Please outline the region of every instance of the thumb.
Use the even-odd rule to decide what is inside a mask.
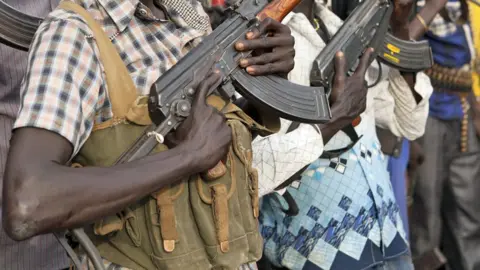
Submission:
[[[338,97],[344,90],[346,83],[346,77],[347,67],[345,57],[343,52],[337,52],[335,56],[335,72],[333,86],[332,91],[330,97],[330,102],[331,104],[335,103]]]

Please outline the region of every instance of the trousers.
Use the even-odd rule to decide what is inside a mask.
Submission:
[[[458,270],[480,270],[480,217],[480,203],[478,203],[478,197],[480,193],[480,144],[469,115],[468,140],[468,147],[465,153],[460,152],[461,128],[461,120],[455,120],[447,121],[428,117],[425,135],[419,141],[423,147],[425,155],[425,162],[419,167],[416,177],[413,198],[413,213],[410,219],[411,245],[413,256],[420,256],[436,247],[440,247],[448,261],[450,268]]]

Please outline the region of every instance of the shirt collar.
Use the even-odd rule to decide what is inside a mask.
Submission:
[[[97,0],[102,6],[106,12],[116,25],[120,32],[124,30],[129,24],[135,14],[136,10],[140,3],[139,0]]]

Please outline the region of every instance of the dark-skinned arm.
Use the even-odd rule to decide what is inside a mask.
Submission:
[[[427,30],[424,24],[419,20],[423,19],[424,23],[428,26],[445,5],[448,0],[426,0],[424,7],[418,12],[418,16],[422,19],[416,17],[410,22],[409,27],[409,31],[411,39],[417,40],[425,34]]]
[[[190,175],[208,170],[226,155],[231,141],[231,131],[226,124],[224,116],[205,103],[205,96],[210,85],[219,80],[220,76],[215,74],[206,79],[200,86],[197,97],[194,102],[192,114],[186,119],[177,132],[181,138],[180,144],[173,149],[126,164],[105,168],[96,167],[84,168],[73,168],[66,166],[73,149],[71,143],[58,134],[42,129],[26,127],[17,129],[13,135],[4,178],[3,197],[3,220],[5,229],[9,236],[16,240],[23,240],[33,236],[61,229],[78,227],[118,211],[165,186]]]
[[[413,0],[394,0],[395,8],[391,24],[393,33],[397,38],[405,40],[416,40],[423,36],[427,30],[424,24],[429,25],[438,12],[443,8],[447,1],[445,0],[434,0],[426,1],[425,5],[414,19],[410,23],[408,20],[409,15],[413,7]],[[416,75],[415,73],[401,72],[402,76],[408,84],[418,105],[423,98],[414,90]]]

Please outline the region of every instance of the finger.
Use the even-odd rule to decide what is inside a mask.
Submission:
[[[266,18],[265,20],[261,21],[257,27],[251,29],[246,35],[246,40],[252,40],[257,39],[265,35],[269,32],[273,32],[274,36],[291,36],[291,31],[289,27],[285,25],[270,18]],[[242,51],[242,43],[246,41],[236,42],[235,46],[238,50]]]
[[[267,18],[263,20],[262,20],[257,27],[253,28],[251,32],[246,35],[247,39],[254,39],[259,37],[267,33],[268,32],[273,32],[276,34],[288,34],[288,36],[291,32],[289,27],[271,18]]]
[[[280,35],[278,36],[273,36],[271,37],[267,36],[251,40],[245,40],[235,44],[235,48],[240,51],[247,51],[261,49],[269,49],[277,47],[288,47],[286,46],[292,47],[294,44],[294,38],[289,35]]]
[[[334,86],[335,88],[339,88],[343,89],[345,85],[347,69],[347,66],[345,56],[343,52],[340,51],[336,53],[335,58],[335,69]]]
[[[264,65],[269,63],[273,63],[277,61],[279,61],[288,57],[294,57],[295,53],[294,49],[290,50],[286,49],[287,50],[283,50],[279,49],[281,50],[276,50],[275,52],[269,53],[262,53],[261,55],[240,60],[240,66],[245,68],[246,67],[256,65]]]
[[[215,84],[219,84],[222,78],[219,71],[215,71],[210,73],[206,79],[200,83],[196,90],[196,94],[194,99],[192,103],[192,107],[199,106],[197,105],[202,104],[206,105],[206,99],[209,93],[209,91]]]
[[[265,75],[278,74],[287,73],[291,70],[293,69],[294,64],[294,60],[292,59],[290,60],[286,60],[273,63],[269,63],[265,65],[255,65],[247,67],[246,71],[251,75],[259,76],[261,75]]]
[[[359,75],[363,78],[369,65],[369,63],[372,53],[373,55],[374,49],[372,48],[368,48],[363,54],[357,67],[355,71],[355,74]]]

